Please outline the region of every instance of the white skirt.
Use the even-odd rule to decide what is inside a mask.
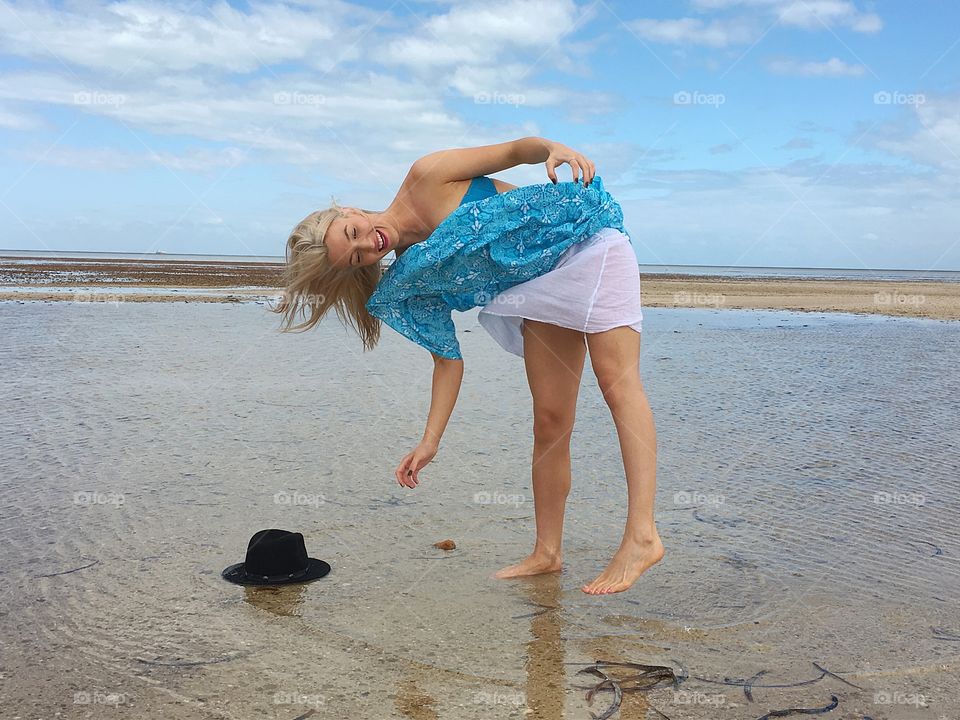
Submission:
[[[642,316],[638,259],[628,236],[613,228],[603,228],[592,236],[568,248],[560,257],[554,268],[545,274],[514,286],[497,295],[479,311],[478,320],[488,333],[507,351],[523,357],[522,320],[528,318],[588,333],[602,332],[620,326],[628,326],[641,333]]]

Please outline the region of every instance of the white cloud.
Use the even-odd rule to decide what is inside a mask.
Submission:
[[[874,13],[860,13],[854,3],[843,0],[791,0],[787,2],[778,3],[777,13],[781,24],[814,30],[824,27],[841,26],[863,33],[874,33],[882,29],[882,20]]]
[[[0,128],[5,128],[11,130],[35,130],[45,126],[45,122],[39,117],[35,115],[26,113],[9,110],[0,107]]]
[[[646,40],[666,44],[697,45],[718,48],[750,42],[754,32],[744,20],[705,22],[697,18],[681,18],[664,20],[644,19],[629,21],[628,25],[637,35]]]
[[[556,47],[562,49],[565,37],[596,13],[588,8],[582,10],[571,0],[507,0],[498,2],[456,4],[449,12],[432,17],[412,34],[389,42],[386,47],[377,49],[386,64],[401,64],[420,71],[461,64],[488,66],[505,51],[535,52],[531,59],[536,60],[538,54]]]
[[[838,58],[834,57],[822,62],[810,61],[804,61],[793,59],[781,59],[769,60],[766,64],[767,69],[774,74],[785,75],[791,75],[807,77],[858,77],[863,75],[866,69],[863,65],[846,63]]]
[[[960,180],[960,96],[923,96],[924,102],[908,107],[915,121],[909,128],[901,124],[885,126],[881,131],[881,138],[875,141],[875,146],[888,152],[908,158],[923,165],[953,172],[955,186]]]
[[[65,142],[60,142],[51,148],[21,147],[8,149],[6,154],[19,158],[28,164],[41,157],[44,164],[62,167],[71,167],[91,171],[126,171],[153,166],[165,167],[172,170],[204,174],[241,164],[248,157],[242,149],[231,147],[215,150],[199,148],[180,153],[149,150],[138,152],[125,151],[110,147],[86,147],[72,146]]]
[[[960,267],[960,244],[956,244],[956,185],[942,184],[941,177],[878,164],[832,166],[821,161],[804,161],[780,167],[758,167],[726,172],[690,169],[682,171],[647,169],[635,176],[605,178],[624,207],[625,223],[637,245],[641,261],[700,264],[708,257],[715,264],[775,266],[810,266],[814,257],[816,265],[855,268],[900,267],[941,268]]]
[[[876,33],[883,27],[881,19],[874,13],[862,12],[850,0],[691,0],[693,9],[709,16],[708,18],[688,17],[673,19],[655,19],[645,18],[628,21],[627,25],[645,40],[667,44],[700,46],[720,48],[751,43],[760,38],[771,24],[778,23],[783,26],[810,31],[818,31],[835,27],[845,27],[859,33]]]
[[[808,138],[798,136],[791,139],[782,145],[777,148],[779,149],[810,149],[814,147],[813,142]]]
[[[236,9],[222,0],[209,6],[130,0],[76,10],[31,3],[4,3],[4,20],[0,28],[0,48],[8,53],[55,63],[59,60],[82,67],[123,75],[204,68],[227,72],[249,73],[262,66],[295,60],[319,64],[337,43],[349,47],[356,25],[373,18],[373,12],[335,3],[325,13],[297,9],[283,4],[252,3],[249,14]]]

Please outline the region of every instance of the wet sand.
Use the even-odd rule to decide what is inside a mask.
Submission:
[[[668,665],[690,676],[679,688],[626,696],[619,718],[645,718],[647,703],[674,720],[756,718],[775,709],[839,705],[824,718],[960,718],[960,542],[957,476],[960,325],[933,320],[845,314],[649,307],[645,315],[642,367],[659,434],[657,520],[668,554],[630,592],[597,599],[578,590],[609,560],[622,530],[625,489],[614,427],[587,362],[571,449],[574,479],[565,529],[565,570],[559,575],[520,581],[493,581],[488,574],[528,553],[532,541],[531,408],[521,359],[503,352],[481,329],[474,311],[455,315],[469,371],[440,451],[416,490],[397,488],[391,471],[419,437],[429,404],[431,361],[426,353],[389,330],[372,354],[334,320],[306,334],[278,334],[277,317],[256,303],[0,303],[0,474],[0,537],[5,549],[0,576],[0,702],[5,717],[297,718],[314,709],[316,718],[589,718],[578,668],[597,659]],[[222,581],[219,570],[242,559],[249,535],[267,526],[303,531],[310,555],[332,563],[332,573],[314,584],[251,590]],[[431,546],[448,537],[459,546],[448,554]],[[589,710],[600,712],[611,696],[602,692]],[[756,675],[751,703],[740,685]],[[844,679],[822,675],[813,662]]]
[[[154,260],[148,261],[68,259],[39,262],[29,259],[0,258],[0,300],[139,302],[237,302],[247,299],[261,300],[277,296],[281,284],[282,264]],[[643,273],[641,282],[642,304],[649,307],[692,307],[752,309],[786,309],[819,312],[841,312],[960,320],[960,284],[946,282],[873,280],[869,281],[788,279],[740,279]]]

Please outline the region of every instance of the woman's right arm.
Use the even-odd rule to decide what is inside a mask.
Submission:
[[[431,400],[427,423],[422,439],[416,448],[404,457],[395,472],[398,483],[409,488],[416,487],[419,481],[418,471],[433,459],[439,447],[439,443],[457,401],[463,377],[464,360],[444,358],[432,353],[434,360]]]

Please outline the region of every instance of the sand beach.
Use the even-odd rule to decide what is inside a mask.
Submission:
[[[489,573],[527,553],[534,533],[530,472],[532,412],[521,360],[496,346],[469,312],[455,315],[467,368],[461,395],[438,454],[414,492],[397,487],[391,471],[419,437],[430,399],[429,355],[388,329],[372,354],[333,319],[307,334],[281,334],[264,304],[275,293],[263,268],[178,269],[130,270],[84,268],[86,300],[70,302],[54,279],[70,269],[5,270],[6,302],[0,302],[0,472],[4,561],[0,570],[0,701],[4,717],[228,718],[588,718],[612,703],[610,691],[585,699],[598,678],[577,672],[598,660],[668,667],[682,682],[624,694],[618,717],[733,720],[789,708],[834,708],[825,718],[960,718],[960,541],[956,476],[959,323],[926,317],[894,317],[867,308],[868,287],[849,288],[827,313],[819,293],[772,284],[650,281],[641,367],[658,428],[659,468],[656,517],[667,555],[628,592],[603,598],[585,595],[578,586],[601,570],[620,538],[625,489],[614,427],[587,363],[572,442],[573,484],[565,530],[564,572],[527,581],[493,581]],[[307,585],[265,589],[231,586],[218,573],[242,558],[251,533],[270,526],[303,532],[310,555],[331,563],[331,575]],[[774,298],[809,311],[732,308]],[[731,300],[711,308],[698,296],[719,291]],[[667,306],[674,293],[691,293],[691,307]],[[454,552],[432,547],[445,538],[457,542]]]

